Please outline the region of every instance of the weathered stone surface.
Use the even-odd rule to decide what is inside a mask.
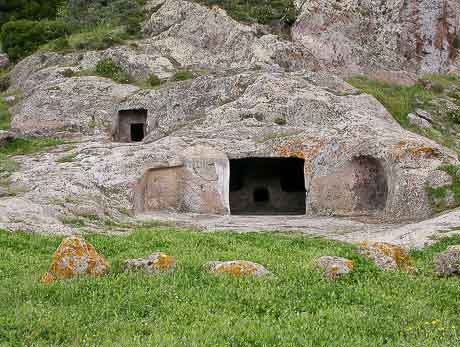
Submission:
[[[1,69],[5,68],[9,66],[9,60],[8,55],[1,53],[0,54],[0,69]]]
[[[77,133],[98,135],[105,134],[111,137],[112,125],[112,115],[118,103],[139,89],[135,86],[118,84],[108,79],[89,76],[85,77],[65,78],[59,74],[56,79],[44,80],[37,81],[38,87],[33,89],[25,99],[12,108],[14,115],[11,128],[16,129],[25,135],[31,135],[52,136],[57,132]]]
[[[19,163],[18,171],[11,175],[12,184],[26,188],[14,196],[0,199],[0,227],[16,230],[46,230],[68,233],[70,229],[62,221],[82,215],[117,218],[126,213],[155,213],[159,211],[222,214],[232,214],[230,180],[232,161],[243,158],[283,159],[294,158],[305,160],[300,192],[305,194],[301,208],[309,216],[357,216],[374,220],[396,222],[429,218],[433,213],[426,192],[426,182],[442,181],[444,173],[436,169],[442,164],[458,164],[458,155],[427,139],[403,130],[374,98],[360,93],[338,77],[314,70],[320,67],[307,53],[301,26],[304,20],[305,10],[295,27],[294,44],[260,31],[259,27],[240,24],[228,17],[223,11],[180,0],[151,1],[146,12],[150,16],[145,24],[146,39],[103,51],[66,54],[37,53],[21,61],[11,72],[12,88],[21,90],[25,96],[11,110],[14,115],[13,127],[20,135],[53,136],[82,140],[71,153],[76,157],[71,162],[59,163],[65,151],[61,146],[53,152],[13,158]],[[139,80],[146,79],[151,72],[167,80],[178,70],[200,68],[194,73],[201,76],[193,80],[167,84],[152,90],[141,89],[133,85],[121,85],[110,80],[93,76],[78,77],[78,73],[86,74],[103,58],[111,58]],[[136,110],[146,114],[143,142],[131,143],[127,132],[120,138],[120,127],[128,130],[132,123],[121,124],[121,114]],[[376,56],[371,60],[365,51],[362,55],[353,53],[347,68],[360,70],[361,63],[387,66]],[[388,63],[401,71],[391,76],[395,79],[414,78],[414,73],[405,74],[396,57]],[[327,3],[320,3],[333,12],[315,18],[320,21],[336,12]],[[338,58],[338,65],[324,63],[326,68],[339,69],[342,63]],[[76,77],[66,77],[68,68],[76,73]],[[349,42],[336,41],[338,47]]]
[[[353,271],[353,261],[348,259],[339,257],[331,256],[323,256],[315,260],[314,264],[316,268],[324,273],[325,277],[329,279],[334,280],[340,277],[347,275]]]
[[[102,276],[108,273],[109,265],[103,256],[99,255],[93,246],[82,238],[76,236],[72,236],[63,240],[53,257],[52,263],[48,272],[43,275],[42,280],[43,283],[48,284],[52,283],[57,280],[64,279],[69,279],[81,275]]]
[[[431,123],[427,120],[421,117],[414,113],[411,113],[407,116],[410,124],[418,127],[424,129],[432,128],[433,127]]]
[[[235,277],[260,277],[270,275],[270,272],[261,265],[253,262],[240,260],[230,261],[222,262],[216,261],[210,262],[205,265],[205,270],[209,272],[217,275],[224,274],[228,274]]]
[[[141,270],[147,273],[151,274],[166,273],[175,271],[176,259],[171,256],[161,252],[155,252],[148,257],[144,259],[131,259],[126,261],[125,266],[125,271],[127,272],[133,270]]]
[[[456,275],[456,276],[460,275],[460,245],[455,245],[453,246],[449,246],[446,251],[436,256],[434,260],[434,264],[436,273],[440,276],[449,276]]]
[[[364,242],[360,244],[359,253],[364,256],[373,261],[377,267],[384,271],[395,271],[399,270],[411,273],[415,273],[416,271],[409,254],[409,250],[399,245],[390,244],[388,243],[378,242],[372,243]]]
[[[456,61],[458,54],[460,3],[455,0],[421,0],[415,1],[393,0],[367,0],[361,1],[347,0],[338,2],[326,0],[297,0],[297,4],[301,13],[292,31],[293,42],[300,43],[318,59],[322,65],[343,75],[350,75],[356,73],[383,70],[404,70],[421,74],[447,72]]]
[[[188,66],[201,66],[209,69],[218,67],[228,69],[241,67],[246,68],[256,65],[276,64],[289,70],[299,69],[315,66],[315,59],[308,52],[300,50],[296,45],[290,42],[280,40],[274,35],[264,34],[260,36],[256,26],[250,26],[239,23],[228,16],[225,11],[216,7],[209,9],[196,3],[179,0],[165,0],[157,11],[153,12],[150,18],[145,22],[144,33],[152,38],[143,43],[168,56],[181,65]]]
[[[442,174],[437,167],[443,163],[458,163],[455,154],[428,140],[402,129],[373,97],[356,93],[355,89],[340,80],[321,73],[294,73],[250,71],[226,76],[210,75],[148,91],[129,85],[120,85],[103,78],[93,77],[45,79],[12,109],[15,114],[12,126],[22,134],[71,135],[93,135],[75,150],[78,161],[59,166],[54,156],[46,155],[37,162],[21,159],[21,171],[13,178],[31,189],[25,196],[36,204],[46,203],[56,216],[72,214],[74,203],[66,203],[65,207],[55,204],[55,200],[77,200],[100,210],[100,201],[106,201],[105,210],[94,212],[113,214],[117,208],[146,212],[161,209],[202,213],[231,213],[229,198],[229,160],[240,158],[305,158],[306,215],[373,215],[394,220],[427,218],[432,212],[425,190],[427,179]],[[147,111],[146,137],[142,143],[110,143],[117,131],[119,118],[118,110],[143,109]],[[169,184],[161,185],[163,193],[149,183],[164,175]],[[283,119],[284,125],[277,125],[277,119]],[[372,198],[374,193],[379,197],[378,201]]]

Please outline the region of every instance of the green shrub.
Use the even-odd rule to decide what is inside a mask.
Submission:
[[[297,11],[293,0],[274,0],[270,1],[262,0],[197,0],[195,1],[207,6],[218,6],[226,10],[229,15],[236,20],[244,22],[256,22],[262,24],[271,24],[271,22],[276,21],[289,25],[291,25],[295,22],[297,15]]]
[[[193,73],[190,71],[179,71],[175,73],[174,79],[177,81],[183,81],[193,79],[194,77]]]
[[[161,85],[161,79],[157,76],[154,74],[150,74],[147,80],[147,84],[152,87],[155,87]]]
[[[14,63],[37,50],[41,45],[57,38],[62,37],[70,32],[64,23],[60,21],[39,21],[19,20],[17,21],[11,21],[3,25],[0,35],[0,40],[2,41],[3,49]]]
[[[129,83],[130,81],[129,76],[124,69],[120,66],[116,64],[109,58],[103,59],[98,62],[96,66],[96,74],[102,77],[110,78],[115,81],[119,83]]]
[[[62,0],[32,0],[34,1],[26,0],[0,0],[0,28],[5,23],[14,19],[30,19],[28,20],[53,19],[56,17],[56,11]]]
[[[53,46],[53,51],[55,51],[59,52],[68,50],[70,47],[70,45],[68,39],[64,37],[61,37],[51,42],[52,48]]]
[[[10,129],[11,119],[11,115],[8,110],[8,105],[3,101],[3,97],[0,93],[0,130],[8,130]]]
[[[276,123],[278,125],[283,126],[287,124],[287,120],[283,117],[277,117],[276,119],[275,117],[274,123]]]
[[[67,77],[65,78],[70,78],[74,76],[75,76],[75,72],[72,69],[68,68],[66,69],[65,70],[61,72],[62,76]]]

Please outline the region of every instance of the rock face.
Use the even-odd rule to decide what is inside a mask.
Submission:
[[[109,268],[109,265],[103,256],[99,255],[93,246],[81,238],[73,236],[63,240],[53,257],[52,263],[48,272],[43,275],[42,280],[43,283],[48,284],[60,279],[69,279],[81,275],[102,276],[106,274]]]
[[[317,259],[314,264],[316,268],[323,272],[324,272],[325,277],[329,279],[334,280],[340,277],[347,275],[353,271],[353,261],[344,258],[332,256],[324,256]]]
[[[395,245],[387,243],[378,242],[371,244],[364,242],[360,246],[359,253],[373,261],[377,267],[384,271],[396,271],[398,270],[412,273],[416,272],[411,260],[408,249]]]
[[[217,275],[224,274],[228,274],[235,277],[259,277],[266,276],[271,273],[261,265],[259,264],[248,261],[237,260],[235,261],[231,261],[221,262],[215,261],[207,263],[205,266],[206,271]]]
[[[280,211],[283,191],[293,197],[297,210],[309,215],[376,215],[394,220],[428,218],[432,212],[424,185],[443,173],[435,169],[444,163],[458,163],[455,155],[437,144],[400,128],[387,111],[372,97],[359,94],[348,84],[322,73],[298,73],[249,71],[227,76],[209,75],[151,90],[140,90],[135,86],[117,84],[107,79],[95,77],[55,77],[52,73],[12,109],[15,114],[13,128],[21,134],[46,134],[95,135],[92,141],[112,142],[125,122],[131,122],[129,115],[141,110],[146,116],[141,128],[145,135],[144,141],[136,143],[113,142],[107,147],[89,144],[80,146],[77,153],[81,161],[76,165],[61,166],[52,161],[12,177],[32,188],[26,195],[35,201],[42,201],[47,196],[60,199],[69,194],[89,204],[100,205],[99,201],[106,201],[105,210],[118,206],[142,213],[162,209],[190,212],[226,214],[241,209],[235,194],[244,194],[250,198],[253,210],[262,207],[267,213]],[[258,176],[252,180],[260,185],[230,186],[231,182],[249,181],[248,173],[238,169],[239,159],[246,159]],[[284,177],[280,168],[291,164],[293,176]],[[41,170],[56,173],[50,176],[34,174]],[[38,188],[47,186],[47,193]],[[35,84],[35,75],[29,78]]]
[[[176,259],[164,253],[160,252],[155,252],[148,257],[144,259],[131,259],[126,261],[125,266],[125,271],[127,272],[133,270],[141,270],[147,273],[152,274],[165,273],[174,271],[176,263]]]
[[[315,59],[307,52],[302,50],[293,43],[279,40],[276,36],[259,32],[257,28],[238,23],[217,7],[210,9],[192,2],[177,0],[167,0],[163,1],[155,1],[158,8],[145,23],[144,33],[152,38],[144,42],[163,55],[169,56],[173,60],[184,66],[201,66],[207,68],[223,68],[227,69],[238,68],[246,68],[256,65],[276,65],[292,70],[315,66]]]
[[[0,228],[35,230],[46,221],[47,229],[69,232],[59,221],[81,215],[119,217],[127,212],[136,215],[162,210],[208,214],[285,214],[294,213],[312,216],[362,216],[394,221],[426,219],[433,214],[426,188],[427,182],[437,182],[444,173],[436,169],[443,164],[459,164],[456,154],[429,140],[402,129],[378,101],[359,92],[341,79],[318,70],[317,61],[306,54],[305,36],[300,29],[310,2],[306,1],[294,37],[299,36],[296,42],[281,41],[274,36],[258,32],[257,28],[238,23],[219,10],[180,0],[152,1],[144,30],[147,37],[128,46],[115,47],[104,51],[66,54],[38,53],[23,60],[11,71],[12,89],[19,89],[24,95],[11,110],[14,116],[12,126],[19,135],[52,136],[76,139],[82,141],[72,150],[73,162],[60,163],[64,148],[34,157],[15,157],[20,169],[10,176],[10,183],[24,188],[19,195],[0,199]],[[116,83],[109,79],[89,75],[99,59],[112,58],[140,82],[153,72],[166,80],[177,71],[191,69],[198,77],[189,81],[169,82],[156,89],[143,89],[134,85]]]
[[[436,273],[440,276],[445,276],[460,275],[460,245],[456,245],[454,246],[449,246],[447,250],[436,257],[434,261],[435,269]]]
[[[348,75],[375,70],[402,70],[422,74],[447,72],[457,67],[460,37],[460,3],[455,0],[416,0],[412,1],[396,0],[370,0],[358,1],[298,0],[297,4],[301,14],[292,31],[293,42],[300,43],[318,59],[322,65],[343,75]]]

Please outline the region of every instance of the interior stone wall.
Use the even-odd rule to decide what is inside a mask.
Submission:
[[[182,197],[183,185],[184,168],[180,166],[178,167],[173,167],[153,169],[147,170],[137,188],[134,206],[135,213],[140,213],[158,210],[177,210],[180,206]]]
[[[304,164],[303,160],[292,158],[249,158],[247,159],[237,159],[230,161],[230,206],[232,214],[305,214],[306,210],[305,197],[306,199],[304,173]]]
[[[353,158],[347,165],[337,170],[333,174],[322,176],[317,176],[312,178],[309,191],[308,208],[310,214],[324,213],[328,211],[332,214],[337,215],[360,215],[373,214],[384,210],[386,206],[388,191],[388,184],[385,170],[381,162],[371,157],[365,156]]]

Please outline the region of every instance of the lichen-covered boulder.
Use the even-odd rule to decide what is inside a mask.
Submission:
[[[354,264],[351,260],[344,258],[333,256],[323,256],[315,260],[314,264],[315,268],[323,272],[326,278],[333,280],[348,274],[352,272]]]
[[[209,272],[217,275],[224,274],[228,274],[237,277],[260,277],[265,276],[271,274],[266,268],[259,264],[253,262],[240,260],[236,260],[234,261],[227,261],[223,262],[215,261],[210,262],[205,265],[205,269]]]
[[[105,258],[99,254],[93,246],[82,238],[76,236],[72,236],[63,240],[54,255],[49,271],[42,276],[42,283],[49,284],[59,279],[69,279],[81,275],[102,276],[108,273],[109,265]]]
[[[360,244],[359,253],[364,256],[373,261],[377,267],[384,271],[397,271],[399,270],[411,273],[415,273],[416,271],[409,254],[408,249],[397,245],[382,242],[378,242],[370,244],[367,241]]]
[[[141,270],[151,274],[163,273],[172,272],[175,270],[176,260],[175,258],[171,256],[161,252],[156,252],[144,259],[131,259],[126,261],[125,266],[125,272],[133,270]]]
[[[441,276],[445,276],[460,275],[460,245],[456,245],[454,246],[449,246],[447,250],[436,257],[434,261],[435,269],[436,273]]]

